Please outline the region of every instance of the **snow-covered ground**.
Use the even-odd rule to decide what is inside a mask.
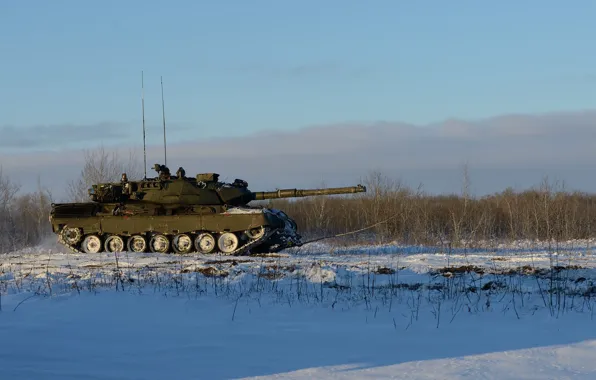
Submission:
[[[596,333],[594,315],[596,308],[596,258],[593,241],[575,241],[557,245],[523,241],[512,245],[479,243],[475,249],[453,249],[391,245],[336,248],[317,243],[287,253],[249,257],[141,254],[75,254],[54,245],[10,253],[0,257],[0,335],[5,343],[0,346],[0,379],[134,379],[195,378],[200,379],[261,378],[547,379],[596,378]]]

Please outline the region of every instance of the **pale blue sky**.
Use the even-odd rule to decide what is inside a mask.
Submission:
[[[146,117],[150,130],[149,140],[159,142],[161,122],[160,75],[164,76],[166,111],[172,141],[180,141],[182,130],[194,137],[245,134],[264,129],[289,129],[316,124],[385,120],[425,124],[452,117],[477,118],[516,112],[529,113],[593,108],[596,103],[596,1],[513,0],[507,1],[387,1],[309,0],[293,1],[130,1],[24,1],[3,2],[0,14],[0,127],[12,126],[11,133],[27,133],[25,127],[44,125],[80,126],[115,123],[124,140],[135,143],[140,137],[140,71],[145,71]]]

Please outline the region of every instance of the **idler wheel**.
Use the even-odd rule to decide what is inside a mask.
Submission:
[[[251,239],[258,239],[264,236],[265,234],[265,227],[263,226],[258,226],[260,227],[253,228],[246,231],[246,235]]]
[[[82,232],[80,228],[70,227],[66,226],[62,229],[61,234],[61,236],[64,241],[68,244],[70,245],[74,245],[80,242],[82,238]]]
[[[161,234],[156,234],[151,238],[150,243],[150,247],[152,252],[157,253],[167,253],[170,247],[170,242],[169,240],[165,235]]]
[[[139,253],[145,252],[147,245],[146,239],[143,236],[139,235],[133,235],[133,236],[129,238],[127,246],[128,250],[132,252]]]
[[[193,242],[189,235],[185,234],[178,234],[173,238],[172,245],[175,252],[184,254],[188,253],[192,250],[193,246]]]
[[[199,253],[206,254],[212,253],[216,246],[216,241],[213,235],[207,232],[205,232],[198,235],[195,240],[195,248]]]
[[[116,235],[110,235],[106,240],[104,244],[105,246],[106,251],[111,252],[120,252],[124,251],[124,247],[125,247],[124,241],[120,236]]]
[[[218,239],[218,247],[222,253],[230,253],[237,249],[238,245],[238,239],[236,235],[230,232],[226,232],[226,233],[221,234],[219,238]]]
[[[94,235],[87,235],[83,241],[81,247],[84,253],[96,253],[100,252],[102,248],[102,244],[101,240],[98,236]]]

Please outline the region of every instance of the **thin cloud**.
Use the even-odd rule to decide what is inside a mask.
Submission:
[[[596,110],[538,115],[508,115],[477,121],[452,120],[431,125],[419,126],[396,122],[379,122],[367,124],[352,123],[307,127],[295,131],[260,133],[240,138],[223,138],[191,141],[168,145],[168,163],[173,171],[182,165],[188,174],[216,171],[227,180],[243,177],[254,190],[269,190],[287,187],[316,187],[324,183],[328,186],[341,186],[355,184],[375,170],[413,186],[423,183],[428,192],[458,192],[461,188],[462,168],[467,162],[473,185],[472,190],[479,194],[499,191],[507,187],[526,188],[539,184],[543,176],[565,180],[569,187],[589,191],[596,190]],[[62,152],[50,152],[15,155],[0,152],[0,164],[17,179],[36,179],[37,173],[51,173],[51,180],[55,182],[57,191],[79,173],[83,155],[80,151],[66,150]],[[151,169],[154,163],[163,163],[163,146],[147,146],[148,175],[154,175]],[[142,150],[135,155],[142,160]]]
[[[0,147],[14,153],[50,149],[50,150],[85,148],[101,143],[107,145],[118,145],[122,143],[129,143],[139,137],[140,120],[138,124],[130,123],[105,122],[85,125],[77,124],[44,125],[24,126],[16,126],[8,125],[0,127]],[[183,133],[194,130],[194,126],[188,123],[169,122],[167,126],[169,132],[176,138],[178,133]],[[147,123],[146,128],[149,138],[155,139],[153,131],[161,132],[161,125]]]
[[[23,148],[34,148],[61,147],[73,143],[84,142],[90,139],[101,137],[102,140],[117,140],[129,136],[122,123],[115,123],[105,122],[92,125],[76,125],[72,124],[54,125],[40,125],[19,127],[7,125],[0,128],[0,135],[3,137],[0,140],[0,147],[5,148],[9,148],[17,150]]]

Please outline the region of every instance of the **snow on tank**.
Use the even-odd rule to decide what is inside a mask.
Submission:
[[[89,192],[90,202],[52,204],[50,219],[53,231],[57,234],[59,241],[74,251],[91,253],[128,251],[137,252],[179,253],[184,254],[195,252],[205,254],[219,253],[230,255],[239,255],[254,252],[277,252],[289,247],[302,245],[296,222],[280,210],[249,206],[252,201],[271,199],[357,193],[365,192],[366,188],[362,186],[316,189],[283,189],[266,192],[254,192],[248,189],[248,183],[240,178],[230,183],[220,181],[218,173],[200,173],[188,178],[181,166],[174,177],[165,165],[156,164],[154,168],[158,173],[157,177],[130,181],[124,172],[120,182],[93,184]]]

